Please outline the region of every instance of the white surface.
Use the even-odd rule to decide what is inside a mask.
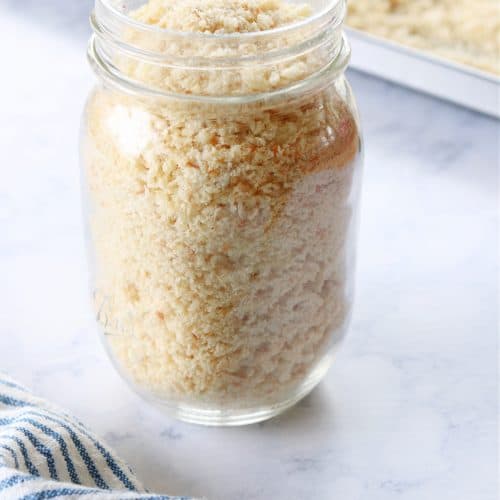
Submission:
[[[442,98],[500,119],[500,78],[482,71],[449,61],[369,34],[355,29],[349,28],[347,32],[353,51],[351,66],[364,72],[378,76]]]
[[[81,25],[49,30],[22,10],[8,10],[1,4],[0,29],[4,42],[1,51],[3,73],[0,82],[2,101],[0,145],[3,154],[0,187],[0,368],[70,410],[108,440],[153,491],[207,496],[213,500],[495,500],[497,464],[497,296],[498,122],[450,105],[359,74],[350,75],[362,110],[366,137],[366,166],[358,274],[357,300],[351,332],[326,380],[312,395],[283,416],[259,426],[225,429],[202,428],[178,423],[145,406],[118,378],[104,355],[87,307],[87,288],[80,215],[77,145],[80,110],[93,78],[86,65]]]

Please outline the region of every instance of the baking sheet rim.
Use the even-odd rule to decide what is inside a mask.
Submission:
[[[395,41],[380,37],[352,27],[346,26],[345,30],[349,38],[353,36],[364,38],[366,41],[374,43],[381,46],[386,49],[391,49],[401,52],[406,55],[444,66],[448,69],[453,69],[472,76],[495,83],[500,85],[500,77],[488,72],[469,66],[451,60],[428,52],[411,47]]]

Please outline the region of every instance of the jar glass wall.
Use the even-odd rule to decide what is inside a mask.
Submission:
[[[354,100],[343,73],[349,52],[340,30],[344,6],[337,0],[290,29],[225,36],[177,33],[131,22],[105,0],[97,2],[94,22],[95,35],[90,46],[90,60],[100,79],[86,106],[81,144],[85,209],[94,308],[106,347],[118,370],[137,392],[181,419],[208,424],[242,424],[269,418],[295,403],[319,382],[330,364],[333,351],[346,331],[352,303],[357,211],[361,171],[360,134]]]

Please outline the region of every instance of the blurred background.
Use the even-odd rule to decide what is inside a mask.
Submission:
[[[47,0],[43,2],[38,2],[35,0],[24,0],[21,3],[14,0],[2,0],[1,8],[5,15],[16,15],[20,17],[20,21],[31,21],[36,25],[48,30],[58,31],[62,34],[66,34],[71,36],[71,38],[85,42],[90,34],[90,29],[88,21],[88,17],[94,2],[91,0],[74,0],[70,1],[58,0]]]

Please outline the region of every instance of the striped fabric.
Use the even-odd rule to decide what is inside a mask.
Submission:
[[[94,498],[101,500],[108,499],[195,500],[187,497],[175,497],[149,494],[136,478],[128,466],[86,429],[83,424],[41,399],[34,396],[24,388],[0,373],[0,500],[28,500]]]

